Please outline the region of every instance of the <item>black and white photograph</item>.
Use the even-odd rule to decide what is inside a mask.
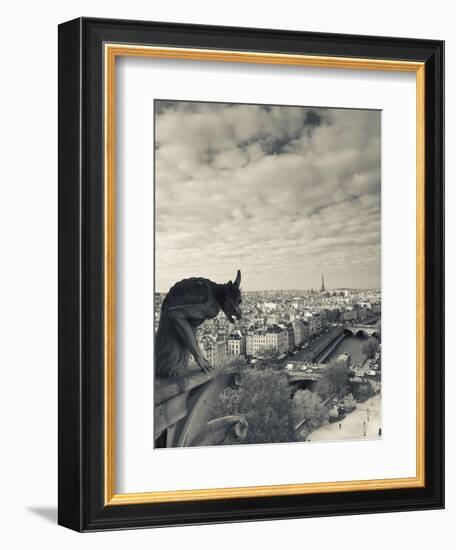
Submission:
[[[155,100],[154,182],[155,186],[155,385],[154,430],[155,448],[249,444],[296,443],[378,439],[382,437],[381,242],[381,110],[324,107]]]

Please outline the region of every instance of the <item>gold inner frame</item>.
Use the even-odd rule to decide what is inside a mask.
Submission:
[[[104,44],[104,51],[104,487],[105,505],[139,504],[269,496],[277,496],[352,491],[425,487],[424,409],[425,341],[424,337],[425,307],[424,285],[425,269],[425,149],[424,136],[425,114],[425,63],[404,61],[245,52],[235,51],[177,48],[115,44]],[[115,489],[115,257],[115,182],[116,60],[118,56],[159,58],[288,65],[311,67],[404,72],[413,72],[416,76],[416,279],[417,304],[416,321],[416,477],[274,485],[116,494]]]

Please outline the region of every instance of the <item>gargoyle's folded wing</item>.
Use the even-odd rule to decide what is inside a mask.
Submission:
[[[170,308],[181,306],[205,303],[208,299],[209,295],[209,285],[207,280],[202,278],[190,278],[182,280],[174,285],[170,290],[164,301],[163,306]]]

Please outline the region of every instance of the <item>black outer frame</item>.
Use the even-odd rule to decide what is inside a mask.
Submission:
[[[224,27],[116,20],[79,18],[59,25],[59,370],[59,423],[58,524],[80,531],[88,531],[193,524],[432,509],[444,507],[444,167],[444,45],[443,41]],[[171,503],[104,506],[103,393],[103,46],[105,42],[183,47],[399,60],[425,62],[426,76],[425,135],[425,201],[426,237],[425,296],[425,419],[426,437],[425,444],[426,484],[424,488],[398,489]]]

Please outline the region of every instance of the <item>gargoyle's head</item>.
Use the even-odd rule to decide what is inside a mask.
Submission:
[[[235,323],[235,319],[241,319],[242,315],[240,307],[242,302],[242,298],[240,289],[241,275],[240,271],[238,269],[236,278],[234,282],[230,281],[225,285],[225,290],[223,294],[220,298],[220,306],[227,318],[231,323]]]

